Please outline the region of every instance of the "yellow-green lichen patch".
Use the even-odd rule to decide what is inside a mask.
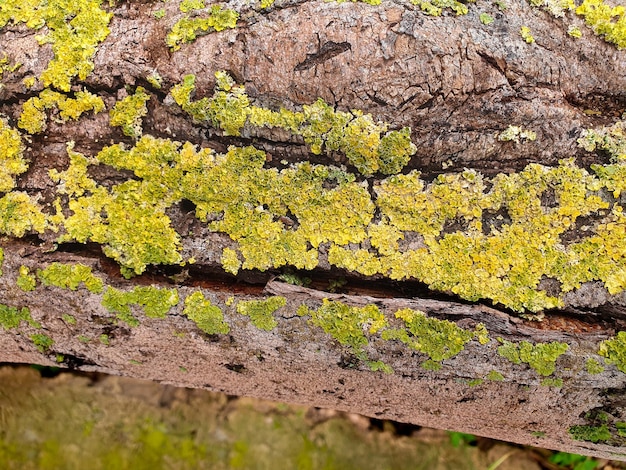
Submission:
[[[612,159],[615,163],[626,162],[626,121],[618,121],[612,125],[599,128],[583,130],[580,137],[577,142],[581,147],[590,152],[601,150],[610,154]]]
[[[524,129],[518,126],[510,125],[503,131],[498,135],[498,140],[503,141],[513,141],[519,143],[521,138],[522,141],[532,141],[536,140],[536,134],[533,130]]]
[[[33,201],[29,195],[24,192],[18,191],[13,191],[0,198],[0,234],[10,235],[16,237],[23,237],[27,232],[32,231],[40,233],[47,228],[46,217],[41,211],[40,207]]]
[[[110,126],[120,126],[124,134],[129,137],[138,138],[142,135],[142,119],[148,112],[146,104],[150,97],[145,91],[144,87],[137,87],[135,93],[124,98],[116,103],[114,107],[110,112]]]
[[[238,313],[249,317],[254,326],[265,331],[270,331],[277,326],[277,322],[273,315],[274,312],[280,308],[286,306],[286,298],[279,296],[274,296],[261,300],[242,301],[238,302],[236,309]]]
[[[605,361],[609,364],[615,364],[618,369],[626,374],[626,332],[620,330],[614,338],[601,342],[598,353],[605,358]]]
[[[24,146],[19,132],[8,125],[4,119],[0,119],[0,193],[11,191],[15,186],[15,176],[23,173],[27,170],[28,166],[23,157]]]
[[[138,326],[140,322],[133,314],[130,305],[136,305],[142,307],[146,316],[150,318],[164,318],[171,308],[177,305],[179,301],[178,291],[175,289],[168,289],[151,286],[138,286],[130,291],[123,291],[109,286],[105,291],[102,300],[102,305],[110,311],[117,314],[117,318],[125,322],[131,326]]]
[[[577,6],[573,0],[529,0],[530,4],[535,7],[540,7],[545,10],[551,13],[555,17],[563,17],[567,11],[575,10],[573,9]]]
[[[8,306],[4,304],[0,304],[0,326],[7,330],[18,328],[22,322],[26,322],[30,326],[36,328],[41,328],[41,325],[32,318],[30,311],[27,307],[17,308]]]
[[[515,364],[525,363],[542,376],[548,376],[554,373],[556,366],[556,360],[568,350],[569,346],[565,343],[556,342],[546,343],[538,343],[534,345],[526,341],[519,343],[515,343],[498,338],[502,345],[498,347],[498,355],[506,359]]]
[[[47,1],[37,0],[6,0],[0,13],[0,29],[10,22],[15,24],[23,23],[31,29],[40,30],[45,26],[48,34],[36,36],[40,44],[51,43],[54,56],[40,77],[45,87],[52,86],[68,93],[73,78],[77,76],[83,81],[92,70],[94,66],[91,60],[96,50],[97,45],[105,39],[109,33],[108,24],[112,16],[100,8],[101,0],[51,0]]]
[[[211,98],[205,97],[196,101],[191,100],[195,87],[195,77],[191,75],[186,76],[181,83],[172,88],[171,93],[175,101],[197,121],[208,121],[223,130],[226,135],[238,135],[246,123],[258,127],[274,127],[284,129],[296,135],[302,136],[314,154],[338,151],[344,153],[349,161],[364,175],[370,175],[377,172],[392,174],[399,172],[407,163],[416,150],[410,138],[410,129],[406,128],[396,131],[388,131],[385,123],[377,122],[369,115],[356,110],[349,112],[336,111],[333,107],[320,99],[310,105],[304,105],[301,112],[289,111],[285,109],[275,111],[251,105],[243,86],[236,85],[232,78],[223,72],[216,72],[216,91]]]
[[[185,17],[177,21],[173,26],[166,38],[166,43],[172,51],[180,50],[181,44],[193,42],[199,35],[222,30],[235,28],[240,14],[236,10],[224,9],[218,5],[213,5],[210,9],[207,17]]]
[[[492,370],[487,374],[486,379],[492,381],[504,381],[505,377],[504,378],[503,374],[498,371],[494,370]]]
[[[185,315],[196,324],[199,329],[208,334],[227,334],[230,330],[229,325],[225,322],[222,310],[205,298],[202,292],[197,291],[189,295],[185,298],[183,313]]]
[[[383,339],[390,340],[399,340],[410,348],[428,356],[431,361],[438,362],[452,358],[464,349],[465,345],[474,338],[474,332],[459,327],[453,322],[428,317],[423,312],[410,309],[401,309],[395,313],[395,317],[402,320],[406,327],[400,329],[390,328],[382,332]]]
[[[69,119],[76,120],[85,112],[90,111],[97,113],[103,111],[105,106],[103,100],[99,97],[87,91],[78,91],[74,94],[74,98],[70,98],[63,94],[47,88],[40,92],[38,96],[28,99],[24,104],[18,122],[18,126],[30,134],[35,134],[43,132],[46,128],[47,115],[46,111],[56,108],[59,110],[59,118],[61,122],[67,122]]]
[[[310,316],[309,323],[321,328],[341,344],[347,347],[354,356],[363,361],[371,368],[391,372],[390,368],[379,361],[372,361],[368,356],[366,349],[369,345],[368,335],[376,334],[389,325],[386,318],[376,305],[371,304],[364,307],[358,307],[350,306],[340,302],[323,299],[322,305],[315,310],[303,305],[298,308],[298,316]]]
[[[45,334],[40,333],[36,333],[29,336],[30,339],[39,351],[39,352],[44,353],[48,351],[54,344],[54,340]]]
[[[463,3],[456,0],[410,0],[414,5],[419,6],[422,11],[427,15],[432,16],[440,16],[445,9],[450,9],[457,15],[464,15],[468,13],[468,7]]]
[[[64,264],[56,262],[43,269],[37,269],[37,276],[44,286],[54,286],[66,289],[76,290],[82,283],[87,290],[93,293],[100,293],[103,289],[103,281],[98,277],[93,274],[90,267],[80,264]]]
[[[530,28],[526,26],[522,26],[520,29],[520,34],[522,38],[526,43],[531,44],[535,42],[535,40],[533,36]]]
[[[588,373],[593,375],[602,373],[605,369],[604,366],[602,366],[600,362],[593,358],[589,358],[585,363],[585,368]]]
[[[164,211],[177,197],[168,186],[168,182],[175,189],[176,183],[170,179],[180,178],[180,174],[169,170],[169,161],[173,160],[180,144],[147,137],[127,152],[121,144],[105,148],[98,155],[95,162],[68,148],[71,166],[64,172],[51,172],[52,179],[60,183],[59,192],[78,197],[70,197],[69,208],[73,213],[62,222],[66,231],[58,241],[77,241],[82,243],[93,241],[104,245],[103,250],[106,255],[118,261],[122,266],[124,275],[140,274],[148,264],[172,264],[180,262],[179,245],[179,236],[171,227],[169,218]],[[87,174],[87,166],[98,161],[108,164],[120,169],[134,169],[139,176],[146,176],[146,181],[131,180],[114,186],[110,189],[97,185]]]
[[[592,28],[595,33],[601,36],[608,42],[615,44],[619,50],[626,48],[626,9],[623,5],[612,6],[605,3],[601,0],[583,0],[582,4],[576,8],[576,14],[582,16],[588,26]]]
[[[22,265],[19,269],[19,274],[16,281],[16,285],[22,290],[26,292],[33,291],[36,287],[36,279],[34,275],[30,273],[29,267]]]

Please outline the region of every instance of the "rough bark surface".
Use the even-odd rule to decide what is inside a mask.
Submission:
[[[211,232],[184,201],[167,210],[181,241],[183,259],[196,258],[189,266],[149,266],[144,274],[124,280],[116,262],[103,255],[97,243],[56,243],[58,234],[48,231],[4,238],[0,302],[16,309],[27,307],[40,328],[22,321],[17,328],[0,328],[1,361],[38,363],[138,377],[174,384],[345,410],[382,418],[468,432],[519,443],[625,460],[626,442],[621,425],[626,419],[626,374],[609,361],[599,373],[588,373],[587,360],[597,358],[599,346],[625,328],[626,295],[609,294],[601,282],[589,282],[566,296],[563,307],[547,313],[543,322],[530,321],[487,301],[470,303],[447,292],[433,292],[414,280],[398,281],[341,270],[328,263],[321,245],[319,267],[298,275],[312,278],[308,288],[276,280],[282,269],[240,271],[236,276],[224,273],[220,260],[222,249],[235,246],[228,234]],[[559,19],[522,1],[510,2],[504,13],[485,3],[471,4],[467,15],[430,17],[408,2],[386,2],[381,5],[303,1],[277,2],[266,10],[230,3],[241,14],[236,28],[208,34],[172,53],[164,40],[175,21],[185,15],[171,3],[118,2],[111,10],[110,35],[96,50],[93,73],[74,83],[74,91],[85,88],[103,98],[107,111],[138,85],[150,93],[142,134],[183,141],[225,152],[229,145],[253,145],[267,152],[267,167],[308,160],[319,164],[349,164],[341,153],[315,155],[299,136],[274,128],[245,126],[239,136],[228,136],[208,124],[196,122],[175,105],[167,92],[187,74],[196,74],[196,97],[211,96],[217,71],[227,71],[258,106],[296,110],[321,98],[339,110],[359,109],[395,129],[409,126],[417,150],[404,170],[419,169],[427,182],[440,173],[476,169],[487,175],[519,171],[532,162],[555,166],[561,158],[575,157],[579,167],[608,163],[609,155],[586,152],[575,143],[584,129],[614,124],[626,107],[626,54],[596,36],[574,15]],[[313,310],[328,301],[355,307],[375,306],[394,326],[394,313],[408,308],[473,332],[482,324],[490,336],[484,344],[474,336],[459,354],[437,360],[439,370],[428,370],[421,365],[434,356],[396,341],[385,341],[372,333],[357,347],[333,337],[298,311],[305,304]],[[57,192],[48,170],[64,171],[68,165],[67,141],[75,141],[74,150],[92,156],[109,144],[135,141],[109,125],[108,113],[84,114],[78,121],[58,122],[50,116],[45,133],[31,135],[25,153],[30,169],[17,178],[17,188],[40,198],[41,206],[51,208]],[[87,265],[106,285],[126,292],[140,285],[176,289],[181,300],[162,318],[147,318],[136,304],[131,309],[140,326],[133,327],[101,304],[104,294],[49,286],[37,278],[35,290],[26,291],[16,286],[21,266],[28,266],[32,275],[54,262]],[[11,23],[0,30],[0,48],[20,68],[5,74],[0,92],[0,112],[15,126],[25,101],[43,89],[39,83],[29,90],[21,80],[41,74],[54,55],[50,45],[38,45],[34,31]],[[556,373],[539,373],[524,361],[510,362],[497,350],[507,344],[566,342],[568,350],[555,358]],[[184,299],[199,291],[223,312],[228,334],[205,334],[183,313]],[[268,332],[237,311],[238,302],[272,297],[284,297],[286,304],[273,313],[277,325]],[[109,186],[134,177],[130,172],[99,165],[90,169],[92,179]],[[522,143],[498,140],[509,124],[533,129],[538,139]],[[576,432],[604,429],[612,435],[596,442],[575,440]],[[529,25],[537,42],[528,45],[518,33],[523,25]],[[574,41],[566,32],[570,23],[585,31],[583,39]],[[478,14],[488,8],[497,21],[489,26],[480,23]],[[31,336],[43,333],[55,342],[36,347]],[[145,79],[156,70],[163,79],[159,90]],[[164,7],[165,19],[155,21],[153,11]],[[371,371],[384,363],[393,372]],[[366,332],[372,326],[365,321],[356,326]]]

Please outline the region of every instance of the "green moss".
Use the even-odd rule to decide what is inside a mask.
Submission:
[[[43,285],[60,287],[65,289],[76,290],[82,283],[86,289],[93,293],[100,293],[103,289],[103,281],[94,275],[90,267],[80,264],[64,264],[56,262],[43,269],[37,269],[37,276]]]
[[[230,327],[224,320],[223,313],[220,308],[214,305],[208,300],[204,296],[201,292],[197,291],[189,295],[185,298],[185,306],[183,312],[189,319],[195,322],[199,329],[208,334],[225,334],[230,331]]]
[[[273,316],[273,313],[280,308],[286,306],[286,299],[283,297],[277,296],[273,296],[263,300],[239,301],[236,307],[238,313],[249,317],[253,324],[258,328],[266,331],[270,331],[277,326],[277,322]]]
[[[207,34],[211,32],[235,28],[240,14],[234,10],[224,9],[218,5],[212,5],[209,14],[207,18],[197,17],[185,17],[177,21],[167,35],[166,39],[166,43],[172,51],[180,50],[181,44],[193,42],[199,34]],[[189,1],[185,3],[193,3]]]
[[[146,104],[150,97],[146,92],[144,88],[140,86],[136,88],[135,93],[124,98],[116,103],[114,107],[110,112],[110,126],[120,126],[124,134],[129,137],[138,138],[142,135],[142,119],[148,112]]]
[[[32,318],[30,311],[27,307],[23,307],[20,309],[2,304],[0,304],[0,326],[7,330],[18,328],[22,322],[26,322],[30,326],[36,328],[41,328],[41,325]]]
[[[28,267],[22,265],[19,269],[19,273],[18,277],[16,281],[17,286],[22,290],[26,292],[33,291],[36,287],[36,280],[35,276],[31,274]]]
[[[110,344],[110,339],[108,335],[106,334],[101,334],[99,337],[99,339],[100,343],[106,346],[109,346]]]
[[[498,349],[498,355],[506,359],[515,364],[526,363],[534,370],[542,376],[548,376],[555,372],[556,359],[568,350],[569,346],[565,343],[554,342],[548,343],[538,343],[534,345],[528,342],[515,343],[497,338],[502,344]]]
[[[578,425],[570,427],[568,431],[574,440],[586,441],[595,443],[607,441],[611,439],[612,435],[606,424],[599,425],[601,426]]]
[[[109,33],[108,24],[112,16],[100,8],[101,0],[79,0],[75,1],[57,0],[42,1],[36,0],[9,0],[3,3],[3,8],[0,14],[0,29],[10,22],[14,24],[24,23],[30,29],[41,30],[45,25],[47,34],[36,36],[40,44],[51,43],[54,57],[43,72],[40,78],[46,88],[51,85],[65,92],[69,92],[72,80],[76,75],[83,81],[93,69],[92,58],[96,50],[97,45],[105,39]]]
[[[613,338],[600,343],[598,354],[604,357],[606,362],[610,364],[615,364],[618,369],[626,374],[626,331],[621,331]]]
[[[108,310],[117,314],[117,318],[125,322],[131,326],[138,326],[141,322],[134,316],[130,306],[135,305],[142,307],[146,316],[150,318],[164,318],[171,308],[177,305],[179,301],[178,291],[175,289],[168,289],[151,286],[138,286],[130,291],[122,291],[112,287],[108,286],[104,293],[101,304]]]
[[[321,306],[315,310],[303,305],[299,307],[297,313],[301,316],[310,316],[309,323],[321,328],[341,344],[349,349],[351,353],[371,367],[372,362],[369,358],[366,349],[370,344],[365,332],[369,335],[376,334],[388,325],[387,321],[376,305],[371,304],[364,307],[354,307],[339,302],[323,299]]]
[[[592,28],[595,33],[601,36],[608,42],[615,44],[619,50],[626,48],[626,9],[623,5],[612,6],[605,3],[601,0],[583,0],[582,4],[576,8],[576,14],[582,16],[588,26]]]
[[[598,374],[602,373],[605,369],[600,363],[600,362],[593,358],[588,358],[585,364],[586,371],[590,374]]]
[[[23,173],[29,168],[23,156],[24,148],[21,137],[18,131],[9,126],[4,119],[0,119],[0,141],[3,145],[0,145],[0,193],[11,191],[15,186],[15,176]]]
[[[45,334],[40,333],[36,333],[29,336],[32,342],[42,354],[46,352],[54,345],[54,340]]]

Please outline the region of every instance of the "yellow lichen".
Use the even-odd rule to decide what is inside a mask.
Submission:
[[[112,16],[100,8],[102,0],[51,0],[47,1],[37,0],[6,0],[3,4],[0,14],[0,29],[10,22],[15,24],[24,23],[28,28],[39,30],[45,26],[48,34],[36,36],[40,44],[51,43],[54,57],[43,72],[40,79],[45,87],[52,86],[66,92],[70,91],[71,81],[77,75],[82,81],[93,69],[92,57],[96,50],[97,45],[105,39],[109,33],[108,24]]]
[[[25,172],[28,166],[23,157],[24,146],[20,135],[18,131],[10,127],[4,119],[0,119],[0,193],[11,191],[15,186],[15,176]]]
[[[124,134],[130,137],[137,138],[141,136],[142,132],[142,119],[148,112],[146,104],[150,97],[145,91],[144,87],[137,87],[134,94],[128,96],[117,102],[114,107],[110,112],[110,126],[120,126]]]
[[[79,91],[74,94],[75,98],[69,98],[63,94],[46,88],[40,92],[38,96],[30,98],[23,104],[23,109],[18,121],[18,126],[31,134],[41,133],[45,130],[47,126],[46,122],[47,118],[46,111],[51,109],[58,108],[60,122],[65,122],[70,119],[77,120],[84,112],[91,111],[95,114],[104,110],[104,103],[101,98],[87,91]]]

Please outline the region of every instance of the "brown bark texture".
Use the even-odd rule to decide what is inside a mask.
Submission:
[[[49,230],[4,237],[0,303],[15,311],[27,306],[34,322],[0,329],[0,361],[34,363],[137,377],[173,384],[361,413],[370,416],[471,433],[509,441],[614,459],[626,459],[626,441],[621,423],[626,422],[626,374],[609,361],[594,375],[585,370],[588,359],[598,358],[598,345],[615,337],[626,321],[626,295],[609,293],[600,282],[588,282],[564,296],[564,303],[538,321],[485,299],[475,302],[429,288],[416,280],[397,280],[340,269],[327,262],[324,243],[320,245],[320,263],[313,269],[242,269],[236,275],[225,273],[220,260],[224,249],[236,246],[229,235],[211,230],[194,215],[194,207],[182,200],[166,210],[180,238],[182,258],[196,261],[186,265],[148,265],[142,274],[125,279],[118,264],[94,242],[57,242],[59,234]],[[223,5],[239,12],[238,26],[204,35],[172,52],[165,40],[174,23],[186,15],[175,0],[162,3],[119,1],[101,7],[112,14],[109,36],[96,47],[93,71],[82,80],[75,76],[70,93],[85,89],[103,99],[107,112],[141,85],[150,97],[142,124],[143,134],[227,152],[228,147],[252,145],[266,152],[266,168],[281,168],[304,161],[353,169],[342,152],[314,153],[301,137],[277,128],[245,125],[238,135],[229,135],[208,122],[199,122],[175,104],[169,91],[188,74],[195,74],[195,99],[213,95],[216,71],[226,71],[259,108],[299,110],[320,98],[339,111],[360,110],[395,129],[409,127],[416,150],[402,171],[419,170],[427,183],[440,174],[473,169],[488,177],[522,171],[530,162],[555,167],[561,159],[574,157],[580,169],[609,162],[609,156],[585,151],[577,143],[583,129],[606,127],[617,121],[626,108],[626,53],[596,35],[571,11],[562,19],[520,0],[510,1],[502,11],[489,2],[468,3],[469,14],[457,16],[447,9],[440,17],[429,16],[409,2],[391,1],[376,5],[308,0],[277,2],[265,9],[238,1]],[[124,142],[129,149],[137,140],[109,124],[109,112],[86,113],[77,120],[59,119],[56,109],[47,109],[46,131],[28,136],[22,129],[29,169],[16,177],[16,189],[33,196],[51,214],[58,187],[48,171],[65,171],[69,163],[67,141],[74,141],[73,151],[92,156],[108,145]],[[368,322],[357,323],[365,342],[354,345],[302,313],[302,304],[314,311],[325,303],[366,309],[375,306],[393,325],[395,312],[408,309],[472,332],[485,325],[489,341],[467,340],[461,352],[440,358],[397,340],[386,341],[371,333]],[[41,75],[55,55],[50,44],[39,45],[35,36],[43,32],[9,22],[0,31],[0,51],[21,67],[5,72],[0,93],[0,114],[15,129],[25,102],[44,89],[40,83],[25,88],[24,78]],[[57,263],[88,266],[106,287],[126,292],[141,286],[175,289],[180,300],[161,318],[149,318],[137,303],[129,305],[137,327],[101,304],[105,293],[47,285],[36,272]],[[197,291],[222,310],[229,332],[208,335],[187,317],[184,300]],[[503,346],[556,343],[569,345],[555,360],[556,372],[538,373],[531,359],[507,359]],[[274,328],[260,328],[237,309],[238,302],[283,297],[286,303],[273,312]],[[93,165],[88,176],[107,188],[135,177],[131,171]],[[510,124],[535,131],[537,139],[519,142],[498,139]],[[16,285],[22,266],[27,266],[35,281],[33,291]],[[583,29],[584,37],[575,41],[567,33],[569,24]],[[530,45],[520,35],[521,27],[529,26],[536,41]],[[285,272],[310,281],[303,286],[286,282]],[[385,176],[355,177],[370,186]],[[160,89],[146,79],[157,71],[161,78]],[[487,26],[478,19],[487,10],[495,21]],[[40,333],[54,341],[50,345],[32,338]],[[568,235],[575,240],[582,222]],[[421,366],[430,358],[436,370]],[[165,17],[155,20],[155,11],[162,9]]]

